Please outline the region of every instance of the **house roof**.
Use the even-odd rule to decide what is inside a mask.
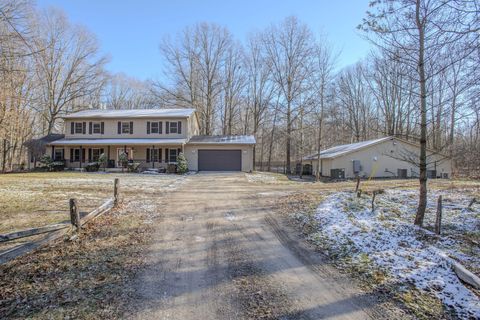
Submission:
[[[388,136],[390,137],[385,137],[378,139],[370,140],[356,143],[340,145],[324,150],[320,152],[320,158],[323,159],[333,158],[352,152],[360,150],[379,143],[390,140],[395,138]],[[305,160],[316,160],[319,154],[317,153],[305,157]]]
[[[186,143],[186,139],[158,139],[144,138],[146,139],[138,138],[124,138],[118,139],[112,138],[114,139],[62,139],[54,141],[49,143],[49,145],[54,146],[65,146],[96,145],[118,145],[122,146],[127,145],[148,145],[146,146],[155,145],[180,145]]]
[[[197,135],[199,136],[194,136],[190,139],[188,143],[195,144],[255,144],[256,142],[255,137],[251,135],[215,135],[211,136],[205,135]]]
[[[112,118],[185,118],[189,117],[195,113],[195,109],[187,108],[177,108],[173,109],[138,109],[122,110],[100,109],[90,109],[77,112],[67,115],[62,118],[66,119],[93,118],[103,118],[107,119]]]

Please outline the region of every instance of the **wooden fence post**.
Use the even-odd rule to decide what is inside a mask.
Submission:
[[[435,233],[438,235],[442,234],[441,233],[441,229],[442,211],[442,196],[441,194],[438,198],[437,207],[436,218],[435,229]]]
[[[70,216],[71,224],[75,227],[77,232],[80,231],[81,227],[81,224],[79,211],[77,205],[77,203],[75,199],[71,198],[69,202],[70,210]]]
[[[377,192],[378,191],[373,191],[372,196],[372,200],[371,204],[372,208],[372,212],[374,212],[375,208],[375,200]]]
[[[120,179],[116,178],[114,180],[114,206],[117,206],[119,201],[119,195],[118,197],[119,189],[119,180]]]
[[[356,184],[355,193],[357,193],[359,189],[360,183],[360,177],[358,174],[356,177]]]

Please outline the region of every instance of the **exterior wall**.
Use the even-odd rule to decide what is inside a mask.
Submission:
[[[242,158],[242,171],[247,172],[253,171],[253,145],[213,145],[199,145],[187,144],[185,147],[185,156],[188,163],[188,167],[190,171],[198,171],[198,150],[241,150]]]
[[[118,119],[66,119],[64,125],[65,139],[89,139],[128,138],[188,138],[196,134],[191,130],[195,130],[195,127],[191,124],[196,121],[195,116],[187,118],[171,118],[173,119],[157,118],[147,119],[143,118],[139,119],[134,118]],[[166,134],[166,121],[171,122],[182,121],[182,134],[171,134],[173,133]],[[133,122],[133,134],[118,134],[118,121]],[[163,122],[162,127],[162,134],[152,133],[147,135],[147,122],[157,122],[159,121]],[[86,134],[71,134],[71,122],[86,122]],[[89,122],[104,122],[104,134],[89,134]]]
[[[166,147],[162,146],[155,146],[156,149],[162,149],[162,153],[160,161],[154,163],[150,162],[146,162],[146,152],[147,148],[152,148],[149,146],[145,146],[127,146],[127,149],[131,148],[133,155],[133,162],[141,162],[141,168],[149,168],[153,167],[157,168],[166,167],[168,163],[168,159],[166,157],[166,149],[182,149],[181,145],[177,146],[170,146]],[[108,146],[82,146],[86,151],[86,156],[85,161],[82,161],[82,168],[89,162],[88,155],[88,149],[95,148],[103,148],[108,157],[108,159],[117,161],[117,149],[123,149],[123,146],[116,145],[114,146],[110,146],[110,153]],[[66,146],[64,147],[56,146],[55,149],[64,149],[64,157],[67,168],[80,168],[80,161],[72,162],[70,158],[70,149],[78,149],[80,146]],[[47,149],[47,154],[50,155],[52,154],[52,148],[50,145]]]
[[[331,159],[322,159],[323,165],[322,176],[330,176],[330,169],[345,169],[345,178],[354,178],[355,174],[353,171],[353,160],[360,160],[361,170],[359,174],[362,177],[372,177],[376,178],[385,177],[397,177],[397,169],[407,169],[407,177],[418,177],[419,171],[418,167],[406,161],[400,160],[407,155],[413,156],[416,160],[419,156],[419,147],[395,139],[386,141],[366,148]],[[450,179],[452,170],[452,163],[450,159],[446,159],[439,155],[433,155],[427,152],[429,165],[426,170],[437,170],[437,176],[443,176],[443,173],[447,173]],[[314,172],[316,169],[316,161],[311,161]]]

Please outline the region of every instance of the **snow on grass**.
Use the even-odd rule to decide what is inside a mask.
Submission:
[[[452,257],[461,261],[468,261],[473,267],[479,267],[478,252],[458,253],[462,243],[455,238],[454,234],[478,230],[479,218],[479,209],[467,210],[468,198],[464,194],[442,191],[445,199],[444,216],[446,235],[438,238],[431,232],[413,225],[416,203],[416,194],[412,191],[393,190],[377,196],[375,213],[371,211],[371,199],[368,195],[358,198],[352,193],[337,193],[330,196],[318,207],[314,217],[318,223],[318,231],[311,235],[312,239],[326,246],[330,254],[350,255],[354,263],[364,261],[365,257],[377,267],[385,271],[391,280],[403,284],[411,284],[421,290],[433,293],[447,306],[455,311],[460,318],[480,318],[480,299],[460,282],[451,267]],[[439,192],[431,192],[428,209],[425,225],[430,226],[435,218],[431,212],[435,207],[435,200]]]
[[[277,183],[279,179],[278,180],[278,175],[272,173],[262,172],[256,172],[252,173],[246,173],[246,177],[248,182],[252,182],[269,183]]]

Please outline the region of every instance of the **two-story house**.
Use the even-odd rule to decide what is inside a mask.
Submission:
[[[121,167],[120,156],[124,152],[130,161],[141,163],[141,168],[161,168],[177,162],[177,157],[180,152],[184,153],[188,163],[189,170],[196,171],[253,171],[253,147],[255,140],[253,136],[200,136],[198,118],[194,109],[175,109],[95,110],[91,109],[70,114],[64,117],[64,137],[47,143],[46,153],[50,155],[56,161],[65,161],[66,168],[83,168],[86,163],[97,161],[102,153],[106,155],[109,168]]]

